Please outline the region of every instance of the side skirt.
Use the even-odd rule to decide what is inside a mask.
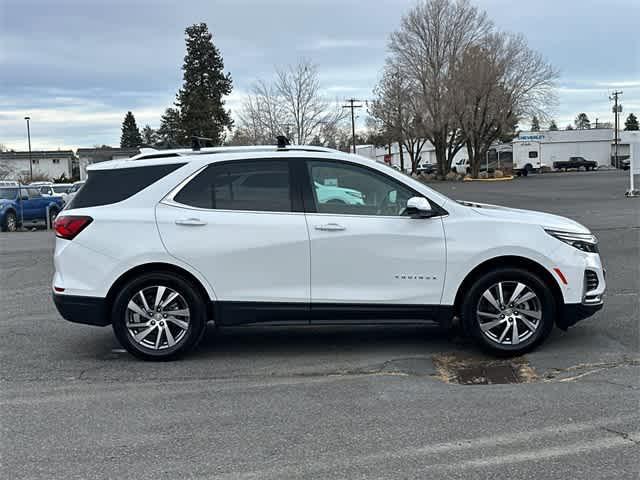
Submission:
[[[329,303],[264,302],[249,302],[219,301],[212,303],[212,309],[216,323],[222,326],[227,326],[260,323],[274,325],[309,324],[320,325],[334,325],[357,324],[361,325],[376,324],[431,324],[436,323],[447,327],[454,315],[454,306],[438,305],[361,304]]]

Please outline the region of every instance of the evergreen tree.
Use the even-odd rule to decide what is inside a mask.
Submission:
[[[531,131],[537,132],[540,131],[540,125],[539,120],[535,114],[532,118],[531,123]]]
[[[123,148],[135,148],[139,146],[143,143],[141,135],[136,123],[135,118],[131,111],[128,111],[124,119],[122,126],[122,132],[121,136],[120,145]]]
[[[574,122],[576,128],[579,129],[590,129],[591,127],[590,121],[586,113],[581,113],[579,114],[578,114]]]
[[[216,145],[221,144],[224,138],[225,129],[231,128],[233,123],[229,111],[225,110],[223,97],[230,94],[232,89],[232,81],[230,73],[223,73],[224,66],[223,59],[219,51],[212,41],[212,36],[205,23],[191,25],[185,30],[186,36],[186,53],[183,66],[183,85],[178,93],[176,105],[180,113],[180,141],[189,145],[191,136],[201,136],[211,138]]]
[[[174,108],[167,108],[161,118],[161,123],[159,128],[157,131],[158,142],[169,148],[176,147],[181,145],[181,140],[183,136],[180,123],[180,114],[178,110]]]
[[[637,117],[632,113],[630,113],[627,118],[625,122],[625,126],[624,130],[627,131],[636,131],[640,129]]]
[[[574,130],[574,127],[570,124],[564,129],[567,130]]]
[[[555,121],[556,120],[551,120],[549,127],[549,131],[558,131],[558,127]]]
[[[150,146],[155,145],[158,141],[158,136],[155,130],[153,129],[147,124],[144,127],[142,131],[142,136],[143,144]]]

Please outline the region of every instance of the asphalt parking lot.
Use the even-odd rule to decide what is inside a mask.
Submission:
[[[640,382],[639,325],[640,199],[623,198],[629,179],[623,172],[611,171],[532,176],[508,182],[435,183],[431,186],[454,198],[546,211],[568,216],[590,227],[598,236],[607,272],[608,290],[604,310],[565,333],[556,329],[547,343],[525,358],[529,384],[460,385],[452,383],[442,367],[451,357],[468,366],[487,359],[464,340],[427,328],[323,328],[290,330],[240,329],[220,333],[210,328],[199,350],[178,363],[144,363],[122,352],[109,329],[70,324],[58,316],[50,298],[54,234],[44,231],[0,234],[0,362],[1,368],[0,476],[7,479],[176,478],[426,478],[449,479],[467,478],[526,479],[537,478],[636,479],[640,474]]]

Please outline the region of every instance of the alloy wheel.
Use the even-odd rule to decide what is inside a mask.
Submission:
[[[17,221],[15,215],[11,214],[8,214],[6,218],[6,227],[7,231],[11,232],[15,232],[17,229]]]
[[[526,283],[515,281],[502,281],[492,286],[485,291],[480,298],[476,309],[477,319],[482,334],[491,341],[503,345],[518,345],[530,339],[542,324],[542,304],[537,294]]]
[[[178,292],[168,287],[160,285],[156,285],[144,288],[136,293],[128,302],[125,317],[125,325],[130,336],[139,346],[154,350],[164,350],[175,346],[184,339],[190,325],[190,309],[184,297]]]

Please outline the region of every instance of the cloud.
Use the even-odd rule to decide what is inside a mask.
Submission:
[[[388,34],[398,27],[402,15],[415,4],[415,0],[253,0],[190,0],[188,9],[172,0],[111,0],[107,2],[68,0],[1,0],[3,21],[0,33],[0,142],[16,148],[26,148],[24,118],[27,113],[33,117],[34,144],[37,148],[119,143],[121,121],[126,111],[133,111],[140,126],[149,123],[157,128],[162,111],[172,104],[181,82],[185,26],[202,21],[207,22],[234,82],[234,92],[226,101],[234,115],[239,111],[243,96],[257,79],[271,79],[275,66],[292,64],[305,56],[318,65],[321,82],[328,96],[341,100],[352,97],[368,100],[385,61]],[[622,89],[625,112],[640,111],[640,68],[635,30],[640,7],[632,0],[595,1],[585,9],[584,0],[540,0],[529,9],[508,0],[473,0],[481,8],[485,8],[498,27],[523,34],[532,46],[563,72],[558,93],[560,102],[553,113],[560,126],[582,111],[607,122],[612,119],[608,97],[610,89]]]

